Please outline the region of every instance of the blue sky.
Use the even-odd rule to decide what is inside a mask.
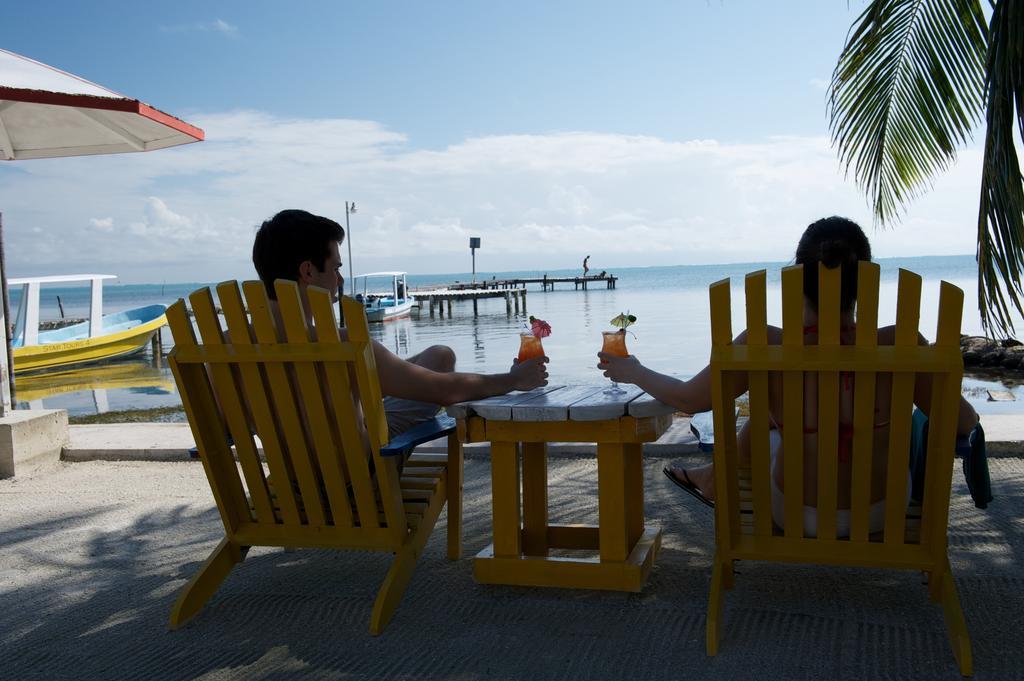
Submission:
[[[115,272],[128,281],[188,281],[250,276],[248,257],[254,225],[280,208],[302,207],[343,219],[345,199],[360,205],[353,224],[356,270],[398,268],[420,273],[465,270],[467,235],[484,237],[477,265],[484,270],[574,266],[586,250],[598,267],[787,259],[803,226],[822,214],[843,213],[870,226],[867,204],[841,172],[829,143],[825,88],[848,29],[865,4],[858,0],[636,2],[522,2],[338,2],[18,3],[4,9],[0,45],[148,103],[207,129],[206,143],[148,154],[22,162],[0,166],[0,194],[11,274],[51,274],[100,269]],[[912,204],[902,226],[872,235],[876,253],[890,256],[973,252],[979,155],[974,144],[929,195]]]

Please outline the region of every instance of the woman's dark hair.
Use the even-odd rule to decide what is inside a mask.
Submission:
[[[871,261],[871,251],[869,242],[863,231],[855,222],[843,217],[833,216],[816,221],[808,226],[798,244],[795,257],[796,264],[803,265],[803,288],[805,296],[817,309],[819,300],[818,279],[818,262],[829,268],[841,267],[841,305],[843,312],[852,309],[857,296],[858,274],[858,261]]]
[[[256,234],[253,246],[253,264],[271,299],[276,300],[274,281],[278,279],[297,280],[299,265],[308,260],[322,272],[328,253],[328,243],[333,242],[342,242],[345,234],[340,224],[325,217],[314,215],[304,210],[291,209],[281,211],[270,219],[263,222]]]

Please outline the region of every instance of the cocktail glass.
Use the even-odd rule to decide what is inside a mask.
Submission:
[[[629,353],[626,347],[625,340],[626,335],[624,330],[613,332],[602,332],[603,340],[602,352],[615,356],[622,357],[627,357]],[[624,394],[626,391],[620,388],[616,382],[612,380],[612,387],[603,391],[604,394],[613,395]]]
[[[522,362],[530,359],[544,357],[544,350],[541,342],[541,338],[532,334],[524,333],[520,335],[521,339],[521,344],[518,357],[518,361]]]

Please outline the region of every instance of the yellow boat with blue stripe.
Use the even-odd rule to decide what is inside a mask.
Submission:
[[[9,286],[21,286],[21,297],[12,340],[14,372],[19,374],[97,362],[130,355],[143,350],[162,326],[166,325],[165,304],[152,304],[106,315],[102,314],[102,281],[117,278],[113,275],[84,274],[10,279]],[[45,284],[64,284],[85,281],[91,284],[90,315],[85,321],[62,328],[40,332],[39,323],[40,287]]]

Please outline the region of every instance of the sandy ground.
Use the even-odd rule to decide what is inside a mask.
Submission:
[[[221,537],[222,531],[201,466],[197,463],[113,462],[68,463],[0,483],[0,677],[7,679],[740,679],[958,679],[939,607],[929,602],[919,573],[740,563],[735,589],[727,595],[724,639],[717,659],[704,656],[704,622],[713,542],[711,513],[665,481],[660,472],[669,459],[647,459],[647,516],[665,529],[663,547],[646,588],[640,594],[485,586],[473,582],[469,558],[451,563],[444,558],[444,514],[425,552],[397,614],[381,638],[366,631],[373,599],[390,557],[364,553],[254,549],[197,617],[179,632],[168,631],[167,620],[175,595]],[[987,512],[973,508],[958,470],[951,514],[950,555],[973,640],[977,680],[1024,678],[1024,647],[1019,625],[1024,600],[1024,460],[1006,457],[990,461],[997,499]],[[596,467],[591,457],[564,457],[550,461],[552,520],[596,522]],[[466,461],[464,546],[468,557],[489,543],[489,464],[484,457]]]

